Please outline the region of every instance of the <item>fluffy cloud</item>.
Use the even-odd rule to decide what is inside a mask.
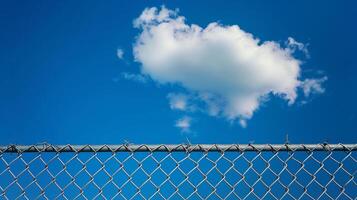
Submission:
[[[308,53],[304,45],[289,37],[286,48],[274,41],[261,41],[249,33],[241,29],[238,25],[226,26],[213,22],[204,28],[194,24],[186,24],[184,16],[179,16],[177,10],[172,10],[162,7],[161,9],[155,8],[146,8],[134,22],[134,27],[141,30],[135,42],[133,52],[136,60],[142,64],[141,72],[161,84],[176,84],[183,87],[192,94],[196,94],[194,100],[204,102],[207,114],[214,116],[222,116],[227,119],[233,121],[237,119],[243,127],[247,125],[246,120],[251,118],[262,102],[267,101],[270,95],[276,95],[286,100],[289,104],[293,104],[297,98],[299,89],[303,88],[304,92],[317,91],[324,92],[321,83],[325,80],[315,79],[303,80],[300,75],[301,67],[301,62],[292,55],[297,50]],[[185,110],[186,104],[182,99],[176,99],[170,104],[173,109]],[[177,121],[176,126],[181,127],[189,127],[189,119]]]

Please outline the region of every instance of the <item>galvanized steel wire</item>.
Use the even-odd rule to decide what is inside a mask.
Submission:
[[[356,174],[356,156],[357,144],[232,144],[205,144],[193,145],[189,144],[169,145],[135,145],[131,144],[113,145],[57,145],[42,144],[38,145],[14,145],[0,146],[0,198],[5,199],[357,199]]]

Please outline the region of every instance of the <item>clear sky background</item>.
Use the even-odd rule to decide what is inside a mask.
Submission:
[[[185,143],[187,136],[192,143],[283,143],[287,133],[291,143],[318,143],[327,141],[331,143],[356,143],[357,105],[356,61],[357,31],[356,23],[357,13],[357,4],[353,1],[223,1],[166,1],[104,1],[1,1],[0,6],[0,144],[18,143],[27,144],[45,142],[59,144],[100,144],[105,143],[112,144],[127,141],[134,143]],[[187,25],[193,23],[205,28],[210,22],[218,22],[224,25],[239,25],[241,29],[252,34],[263,41],[275,41],[284,44],[288,37],[292,37],[298,41],[308,45],[310,58],[304,59],[301,69],[306,75],[322,73],[329,78],[323,83],[324,93],[310,96],[305,104],[298,101],[291,105],[277,97],[272,97],[259,108],[248,122],[248,126],[244,129],[237,121],[231,122],[223,117],[212,117],[202,112],[186,113],[170,109],[167,93],[184,90],[178,85],[163,85],[151,80],[144,83],[125,79],[122,72],[139,74],[141,66],[141,62],[135,62],[132,51],[134,42],[141,31],[133,27],[133,20],[139,16],[145,8],[164,5],[170,9],[180,9],[179,15],[185,16]],[[191,116],[190,132],[183,132],[175,126],[176,121],[186,115]],[[123,59],[119,59],[117,53],[118,48],[124,50]]]

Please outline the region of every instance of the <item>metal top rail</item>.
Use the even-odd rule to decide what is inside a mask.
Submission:
[[[51,145],[47,144],[25,145],[16,145],[0,146],[0,153],[14,153],[37,152],[216,152],[239,151],[245,152],[250,151],[254,151],[258,152],[263,151],[271,151],[275,152],[282,151],[357,151],[357,144],[330,144],[324,143],[322,144],[155,144],[149,145],[143,144],[139,145],[131,144],[107,145]]]

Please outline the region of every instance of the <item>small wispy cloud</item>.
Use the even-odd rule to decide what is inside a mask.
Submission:
[[[124,59],[124,50],[120,48],[118,48],[117,51],[117,56],[120,60]]]
[[[246,120],[242,119],[240,119],[239,121],[239,125],[240,124],[242,128],[246,128],[247,127],[247,123]]]
[[[288,39],[285,44],[286,44],[287,48],[286,50],[291,52],[292,53],[296,52],[298,50],[304,53],[307,58],[311,57],[310,56],[307,46],[309,45],[307,44],[305,44],[297,41],[293,38],[292,37],[288,37]]]
[[[180,129],[182,133],[190,133],[191,131],[191,126],[192,118],[188,117],[189,116],[185,116],[181,118],[176,121],[175,126],[176,127]]]
[[[122,72],[121,75],[121,77],[125,79],[126,80],[133,81],[141,83],[146,83],[148,82],[148,78],[145,76],[140,74],[136,74],[127,72]]]
[[[192,99],[191,98],[189,95],[181,93],[169,93],[167,96],[167,97],[169,101],[170,108],[173,110],[186,111],[193,111],[195,110],[195,106],[191,104]]]
[[[313,94],[321,94],[325,92],[325,88],[322,87],[322,84],[328,79],[326,76],[319,79],[304,79],[306,80],[302,81],[301,86],[303,90],[305,98],[306,97],[308,97]]]

